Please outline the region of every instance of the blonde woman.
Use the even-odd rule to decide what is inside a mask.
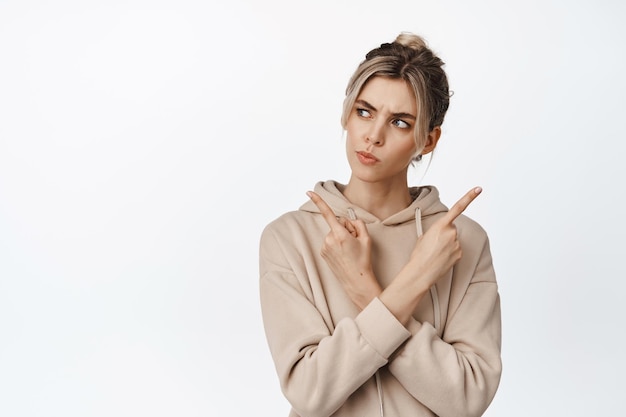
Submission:
[[[348,83],[341,122],[346,132],[346,152],[352,175],[346,185],[333,181],[318,182],[309,194],[310,200],[297,210],[282,215],[264,228],[260,244],[260,295],[265,331],[283,393],[293,407],[289,417],[482,416],[495,395],[501,375],[501,339],[500,300],[486,233],[478,224],[461,213],[482,191],[475,187],[449,209],[440,201],[434,186],[409,187],[407,177],[408,167],[436,148],[450,96],[442,61],[429,49],[421,37],[403,32],[393,41],[369,51]]]

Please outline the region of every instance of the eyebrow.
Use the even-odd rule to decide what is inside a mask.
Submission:
[[[377,109],[372,105],[368,102],[362,99],[358,99],[354,103],[364,107],[369,110],[377,111]],[[397,118],[406,118],[414,120],[416,120],[416,117],[409,113],[399,112],[397,113],[392,113],[393,116]]]

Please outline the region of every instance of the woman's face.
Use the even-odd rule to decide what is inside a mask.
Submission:
[[[352,171],[352,176],[365,182],[398,181],[406,183],[407,170],[412,158],[418,153],[414,137],[417,111],[416,99],[412,91],[404,80],[375,77],[367,82],[356,99],[346,124],[347,138],[346,147],[348,160]]]

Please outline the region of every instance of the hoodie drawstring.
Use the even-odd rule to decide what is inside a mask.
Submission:
[[[357,217],[353,208],[349,207],[347,209],[348,216],[350,219],[351,220],[356,220],[357,218]]]
[[[437,290],[436,285],[430,286],[430,293],[433,305],[434,323],[435,330],[439,331],[440,325],[440,309]],[[421,211],[419,207],[415,209],[416,228],[418,238],[423,235],[422,223],[421,218]]]

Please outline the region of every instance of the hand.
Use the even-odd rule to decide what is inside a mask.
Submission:
[[[413,264],[415,271],[420,271],[417,277],[424,289],[430,288],[441,276],[456,264],[462,257],[462,251],[457,238],[457,231],[454,221],[482,191],[481,187],[476,187],[467,193],[441,218],[423,235],[419,238],[409,260],[409,264]]]
[[[371,241],[365,224],[360,220],[353,220],[342,217],[337,218],[332,210],[320,196],[313,192],[306,193],[318,208],[330,228],[321,249],[321,255],[344,288],[351,299],[359,308],[363,308],[382,291],[374,275],[371,264]]]

